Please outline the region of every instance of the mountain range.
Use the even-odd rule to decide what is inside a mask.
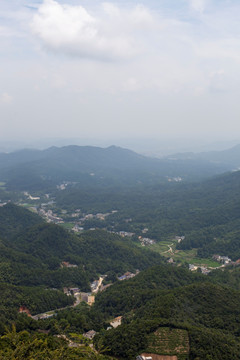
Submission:
[[[0,180],[6,183],[7,188],[13,190],[35,190],[41,187],[50,187],[63,181],[98,184],[112,183],[119,184],[155,183],[171,181],[188,181],[201,179],[230,170],[237,162],[232,159],[232,162],[213,162],[211,158],[200,156],[191,157],[185,156],[177,158],[166,158],[160,159],[147,157],[136,153],[132,151],[114,146],[103,148],[87,146],[75,146],[73,145],[60,148],[54,147],[44,150],[23,150],[7,154],[5,153],[0,153]]]

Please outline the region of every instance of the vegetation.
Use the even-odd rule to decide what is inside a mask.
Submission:
[[[217,164],[211,163],[207,160],[191,160],[185,159],[177,161],[170,159],[160,159],[148,158],[128,150],[112,146],[105,149],[101,148],[86,146],[67,146],[62,148],[52,147],[43,151],[31,150],[24,150],[8,154],[0,154],[1,181],[6,183],[7,190],[26,190],[31,191],[52,189],[58,183],[64,181],[79,182],[81,185],[92,184],[92,186],[99,185],[105,187],[110,185],[130,184],[135,185],[140,182],[146,184],[159,183],[166,183],[166,177],[180,176],[187,180],[203,178],[225,171],[230,168],[223,164]]]
[[[146,352],[151,353],[163,355],[177,355],[180,360],[188,359],[189,353],[189,338],[188,331],[182,329],[178,329],[165,327],[160,327],[155,332],[150,334],[147,339],[148,345]]]
[[[51,360],[66,360],[64,359],[72,360],[76,359],[106,360],[110,358],[94,352],[89,346],[77,343],[75,347],[69,347],[65,338],[61,337],[54,337],[49,335],[37,333],[32,334],[26,331],[16,332],[16,328],[13,326],[11,330],[8,329],[5,334],[0,337],[0,360],[42,360],[48,359]]]
[[[0,284],[1,290],[0,313],[3,326],[0,330],[1,334],[4,329],[4,325],[14,319],[20,306],[26,306],[32,315],[49,310],[65,307],[73,304],[73,298],[65,295],[60,291],[64,287],[79,287],[81,291],[90,291],[90,281],[98,278],[100,274],[109,274],[109,280],[116,281],[116,277],[127,271],[141,270],[155,264],[161,263],[162,259],[159,255],[140,249],[128,240],[116,235],[101,231],[89,231],[79,237],[72,235],[67,231],[56,225],[43,223],[41,218],[25,209],[9,204],[0,209],[4,240],[0,241]],[[63,266],[61,262],[68,262],[76,266],[70,268]],[[18,228],[20,233],[16,234]]]
[[[201,160],[192,167],[192,162],[185,160],[180,161],[148,159],[132,152],[114,147],[106,149],[67,147],[61,149],[53,148],[43,151],[25,151],[12,154],[0,154],[1,183],[0,188],[1,202],[22,197],[19,191],[31,191],[44,195],[48,190],[55,202],[53,206],[59,214],[63,208],[71,213],[78,209],[80,214],[110,212],[103,220],[95,218],[83,221],[84,229],[97,228],[75,236],[69,230],[75,221],[74,216],[68,218],[63,227],[45,223],[39,216],[11,203],[0,207],[0,359],[106,359],[112,356],[122,359],[132,359],[142,352],[175,355],[181,360],[220,360],[239,359],[240,345],[240,268],[233,264],[223,269],[215,270],[207,276],[187,270],[188,262],[216,266],[212,254],[226,255],[237,261],[240,257],[240,217],[239,196],[240,172],[228,173],[200,183],[188,184],[185,180],[216,173],[221,169]],[[74,298],[63,294],[63,287],[78,287],[81,291],[90,292],[90,283],[101,275],[107,275],[103,283],[114,284],[97,295],[95,304],[90,308],[85,302],[73,307]],[[18,312],[21,306],[33,315],[47,311],[57,309],[55,316],[45,320],[36,321],[31,317]],[[94,339],[95,351],[89,347],[90,341],[81,334],[92,329],[98,332]],[[157,244],[144,248],[139,245],[139,236],[155,239]],[[135,273],[137,269],[141,272],[129,281],[118,281],[117,277],[128,271]],[[122,325],[114,329],[109,329],[111,320],[117,316],[122,316]],[[113,232],[122,230],[136,233],[132,238],[123,238]],[[169,247],[173,248],[175,265],[167,265],[161,254],[168,257],[172,256]],[[183,183],[167,182],[176,175],[185,177]],[[61,191],[55,187],[63,182],[66,189]],[[186,236],[179,242],[175,239],[176,235]],[[179,261],[186,262],[180,266]]]
[[[160,290],[156,296],[139,306],[136,311],[126,314],[126,319],[122,325],[116,329],[104,332],[96,338],[96,343],[100,342],[111,347],[109,353],[118,357],[130,359],[138,353],[142,352],[146,352],[152,348],[153,344],[153,334],[161,328],[168,328],[168,332],[173,328],[187,330],[190,340],[190,359],[204,359],[208,358],[221,359],[227,359],[228,352],[237,359],[240,344],[238,339],[239,333],[239,292],[228,289],[215,285],[207,283],[196,283],[191,285],[185,286],[171,290]],[[230,341],[227,346],[223,343],[215,341],[219,333],[221,340],[226,339]],[[164,354],[169,346],[169,344],[165,349]],[[185,348],[187,343],[185,339]],[[215,348],[217,343],[218,349]]]

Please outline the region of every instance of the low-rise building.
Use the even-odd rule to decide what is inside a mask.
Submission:
[[[110,325],[114,328],[115,328],[121,325],[122,320],[122,316],[121,316],[114,318],[110,323]]]
[[[84,337],[89,339],[92,340],[96,334],[96,331],[92,330],[89,331],[83,334]]]

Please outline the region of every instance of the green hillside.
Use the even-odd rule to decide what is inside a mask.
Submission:
[[[81,208],[83,212],[89,212],[93,213],[119,210],[101,222],[86,222],[83,226],[101,226],[109,229],[113,228],[118,231],[123,230],[133,232],[142,237],[142,229],[148,228],[146,236],[157,241],[170,240],[177,235],[184,235],[185,239],[176,248],[183,250],[198,249],[203,248],[197,255],[205,258],[217,253],[230,256],[234,260],[240,258],[239,244],[240,218],[240,172],[236,171],[212,178],[203,182],[192,184],[183,184],[157,185],[147,186],[142,184],[134,187],[109,187],[104,189],[96,188],[85,188],[75,187],[56,193],[56,203],[59,208],[64,207],[70,211]],[[125,219],[131,219],[130,223]]]
[[[87,146],[66,146],[61,148],[53,147],[42,151],[34,150],[24,150],[8,154],[0,154],[0,165],[1,175],[0,180],[6,182],[6,188],[10,190],[18,190],[38,191],[51,189],[60,182],[65,181],[77,182],[83,185],[89,184],[101,186],[116,184],[135,185],[140,182],[145,184],[160,183],[167,183],[167,177],[181,177],[186,181],[195,180],[221,173],[230,169],[228,166],[210,162],[201,159],[197,160],[190,160],[160,159],[152,158],[141,155],[129,150],[114,146],[103,148]]]
[[[0,239],[12,239],[13,237],[21,232],[26,230],[32,226],[42,223],[43,221],[39,216],[26,210],[21,207],[17,206],[12,203],[9,203],[4,206],[0,207]]]
[[[109,354],[122,358],[131,359],[139,353],[153,351],[162,355],[167,354],[175,355],[178,354],[173,344],[181,341],[177,336],[168,337],[164,344],[158,340],[154,339],[156,332],[160,333],[164,331],[169,333],[173,329],[185,330],[188,334],[186,334],[182,346],[186,350],[187,346],[187,337],[189,336],[190,345],[189,354],[189,359],[229,359],[229,357],[237,359],[239,355],[240,343],[238,338],[239,334],[239,292],[206,282],[202,282],[169,290],[159,290],[157,294],[137,309],[134,313],[125,314],[123,324],[116,329],[107,331],[97,338],[96,342],[102,342],[110,348]],[[186,351],[182,353],[179,358],[184,359],[188,358]]]
[[[136,310],[143,305],[156,296],[160,290],[167,289],[171,289],[189,284],[201,282],[207,280],[204,276],[200,274],[190,272],[186,269],[174,267],[170,265],[161,265],[152,267],[142,272],[134,278],[121,283],[120,282],[111,287],[105,292],[101,294],[96,298],[96,302],[94,306],[95,309],[106,314],[106,316],[119,316],[129,311]]]
[[[78,237],[71,234],[59,226],[43,223],[41,219],[27,210],[13,205],[7,205],[2,208],[1,219],[2,226],[7,225],[3,240],[0,240],[0,282],[3,290],[0,305],[5,313],[4,318],[8,318],[10,310],[16,312],[21,305],[27,306],[34,313],[49,310],[74,302],[72,298],[67,298],[62,292],[50,290],[55,289],[62,290],[63,287],[78,287],[83,291],[90,291],[90,282],[98,278],[100,274],[108,274],[111,281],[115,281],[117,275],[121,275],[127,271],[143,270],[148,267],[162,262],[162,258],[156,254],[144,251],[135,245],[119,236],[102,231],[91,231]],[[67,261],[76,267],[66,268],[60,264]],[[19,236],[15,233],[20,230]],[[49,295],[49,300],[45,297]]]

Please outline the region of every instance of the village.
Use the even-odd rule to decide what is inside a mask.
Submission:
[[[108,285],[103,285],[103,281],[108,276],[102,275],[98,279],[93,281],[90,286],[92,291],[88,293],[82,291],[76,287],[64,287],[63,290],[64,294],[68,296],[74,296],[75,300],[73,305],[48,311],[40,314],[32,315],[29,310],[26,306],[20,306],[19,313],[25,314],[35,320],[43,320],[51,318],[57,315],[58,312],[69,308],[78,306],[82,302],[86,303],[88,306],[92,306],[94,303],[96,294],[103,291],[113,284],[112,283],[106,284]],[[114,329],[121,325],[122,321],[122,316],[118,316],[109,320],[109,325],[106,330]],[[140,272],[137,269],[135,273],[127,272],[118,278],[119,281],[127,280],[136,276]],[[83,337],[91,341],[97,333],[96,331],[92,329],[82,334]],[[60,267],[68,267],[66,268],[76,267],[77,265],[66,262],[62,262]],[[64,338],[69,342],[69,346],[80,346],[80,345],[67,338]]]
[[[106,213],[82,213],[81,209],[77,209],[74,211],[69,213],[67,210],[63,209],[55,211],[55,200],[48,194],[44,195],[46,202],[42,202],[40,196],[33,196],[28,192],[22,193],[29,202],[29,209],[34,212],[37,213],[49,223],[52,223],[64,226],[69,230],[77,234],[81,234],[85,230],[85,224],[89,221],[93,220],[104,221],[110,216],[116,214],[119,210],[113,210]],[[167,258],[167,262],[172,265],[176,265],[176,259],[179,259],[179,255],[180,251],[176,251],[176,245],[182,242],[185,238],[185,236],[175,236],[172,242],[159,242],[146,236],[149,230],[146,227],[141,230],[142,235],[137,235],[133,232],[123,230],[117,231],[104,229],[107,231],[121,236],[130,238],[134,237],[138,240],[140,245],[143,247],[153,246],[155,252],[154,245],[158,246],[158,243],[162,250],[161,244],[166,243],[167,250],[158,252]],[[236,266],[240,265],[240,260],[233,262],[228,256],[222,255],[213,255],[212,259],[216,265],[212,266],[207,266],[203,264],[196,264],[189,259],[188,265],[189,271],[198,271],[205,275],[207,275],[215,269],[223,268],[230,265]],[[94,301],[94,295],[88,294],[83,294],[79,301],[84,301],[91,305]],[[100,285],[97,279],[92,285],[92,294],[103,290],[102,279]],[[57,186],[59,191],[65,190],[67,186],[72,183],[65,182]],[[118,280],[124,280],[136,275],[131,275],[127,273],[118,277]],[[71,267],[78,266],[73,264],[63,264],[60,266]],[[132,222],[132,218],[125,219],[126,223]],[[95,227],[91,227],[87,230],[95,230]],[[77,289],[73,295],[77,295],[79,297]],[[72,290],[69,288],[68,293],[70,294]]]

